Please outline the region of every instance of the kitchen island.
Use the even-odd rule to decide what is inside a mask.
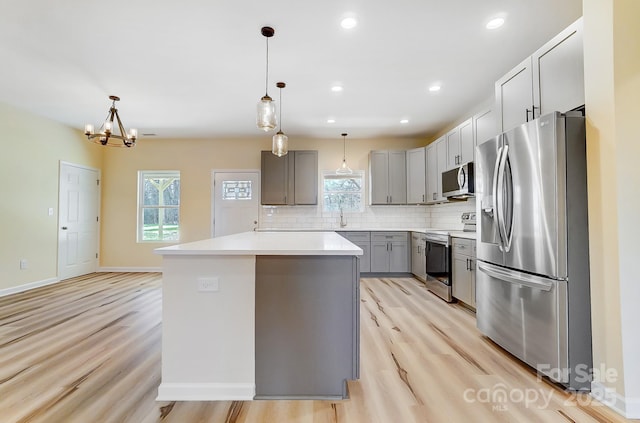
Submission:
[[[247,400],[267,398],[330,399],[347,397],[346,380],[358,378],[359,342],[359,259],[363,250],[333,232],[248,232],[156,249],[155,253],[163,255],[163,297],[162,376],[157,401]]]

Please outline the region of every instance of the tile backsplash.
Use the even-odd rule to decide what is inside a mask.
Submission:
[[[364,228],[434,228],[455,230],[462,229],[460,218],[462,213],[468,211],[475,211],[475,198],[464,201],[425,206],[366,206],[364,212],[345,212],[344,217],[347,223],[346,230]],[[340,216],[338,212],[323,212],[320,206],[262,206],[259,226],[264,229],[328,229],[333,230],[340,229]]]

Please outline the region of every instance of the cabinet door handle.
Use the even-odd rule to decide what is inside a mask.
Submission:
[[[393,250],[393,246],[390,242],[389,246],[390,244],[390,250],[391,252]]]
[[[423,193],[422,198],[422,202],[425,202],[425,196]]]
[[[534,108],[533,105],[531,110],[527,108],[525,110],[525,115],[526,113],[525,120],[527,122],[529,122],[529,114],[530,112],[532,116],[532,120],[535,116],[534,115]]]
[[[389,199],[389,203],[392,203],[392,197],[390,194]]]
[[[466,270],[470,270],[469,267],[469,259],[466,259]]]

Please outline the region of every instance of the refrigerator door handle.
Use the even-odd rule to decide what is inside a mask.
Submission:
[[[540,290],[545,291],[550,291],[553,287],[553,283],[542,279],[543,278],[521,273],[500,268],[478,261],[476,264],[477,269],[492,277],[514,284]]]
[[[497,204],[498,186],[498,177],[500,165],[502,157],[503,145],[498,150],[493,175],[493,185],[492,183],[493,191],[493,206],[492,213],[493,211],[493,216],[498,227],[498,234],[500,239],[498,247],[500,251],[503,251],[503,241],[502,234],[500,231],[500,209]]]
[[[509,146],[505,145],[502,149],[499,161],[499,168],[497,174],[497,185],[493,188],[497,191],[496,202],[496,209],[498,217],[498,231],[500,235],[502,246],[502,250],[507,253],[510,249],[510,245],[505,223],[504,208],[505,199],[504,198],[505,170],[507,159]]]

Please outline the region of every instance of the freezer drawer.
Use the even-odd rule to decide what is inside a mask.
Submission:
[[[519,272],[478,261],[476,278],[477,288],[477,324],[480,331],[518,358],[560,383],[568,383],[568,374],[557,370],[569,370],[568,356],[567,313],[567,282],[554,280]]]

